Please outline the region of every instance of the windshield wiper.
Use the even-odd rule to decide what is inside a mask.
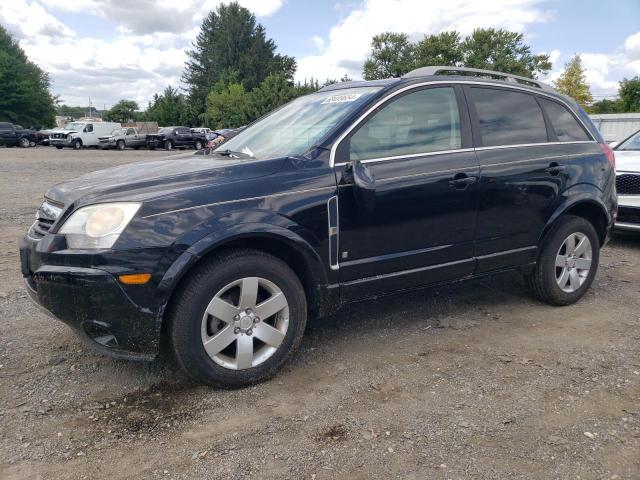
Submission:
[[[226,150],[218,151],[217,150],[212,152],[213,153],[218,154],[223,156],[227,156],[233,158],[249,158],[254,159],[255,157],[246,153],[247,152],[235,151],[227,149]]]

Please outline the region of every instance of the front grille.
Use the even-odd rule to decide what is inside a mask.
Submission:
[[[640,194],[640,174],[619,174],[616,178],[616,189],[618,194]]]
[[[35,239],[40,239],[46,235],[64,210],[62,205],[47,199],[43,202],[36,215],[36,220],[29,230],[29,236]]]
[[[620,223],[625,223],[636,224],[640,225],[640,208],[620,206],[618,210],[616,221]]]

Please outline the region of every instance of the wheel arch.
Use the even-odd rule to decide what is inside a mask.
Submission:
[[[326,272],[318,255],[308,242],[297,234],[287,229],[271,225],[249,225],[244,224],[241,231],[230,232],[223,236],[213,233],[201,239],[180,255],[166,272],[158,287],[164,300],[160,318],[163,331],[167,324],[163,320],[165,311],[169,309],[181,285],[189,278],[189,274],[200,265],[215,256],[232,249],[252,249],[270,254],[286,263],[298,277],[304,289],[310,313],[323,314],[330,304],[322,287],[328,285]]]
[[[593,225],[598,235],[601,247],[605,243],[607,236],[607,229],[611,222],[611,219],[607,209],[604,204],[600,199],[593,195],[585,193],[561,205],[549,219],[539,240],[539,244],[542,244],[553,224],[563,215],[572,215],[584,218]]]

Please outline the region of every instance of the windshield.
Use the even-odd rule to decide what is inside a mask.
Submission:
[[[67,123],[66,129],[69,130],[80,130],[84,128],[85,124],[83,123],[72,122],[68,124]]]
[[[110,133],[113,135],[124,135],[126,132],[126,128],[117,128]]]
[[[615,150],[633,150],[637,151],[640,150],[640,130],[616,147]]]
[[[260,120],[236,135],[215,150],[219,152],[230,151],[241,152],[258,159],[264,159],[303,154],[340,121],[371,98],[382,87],[360,87],[314,93],[294,100]]]

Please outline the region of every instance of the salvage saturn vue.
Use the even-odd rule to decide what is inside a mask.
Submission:
[[[184,370],[198,381],[211,385],[242,386],[270,377],[286,362],[300,342],[309,316],[324,316],[346,303],[414,288],[514,270],[521,272],[537,298],[554,306],[577,302],[592,284],[601,251],[616,220],[615,158],[582,108],[539,81],[500,73],[448,67],[427,67],[394,79],[332,85],[291,102],[255,122],[213,151],[204,151],[95,172],[50,188],[20,249],[22,272],[33,299],[102,351],[120,357],[151,360],[157,355],[163,337]]]

